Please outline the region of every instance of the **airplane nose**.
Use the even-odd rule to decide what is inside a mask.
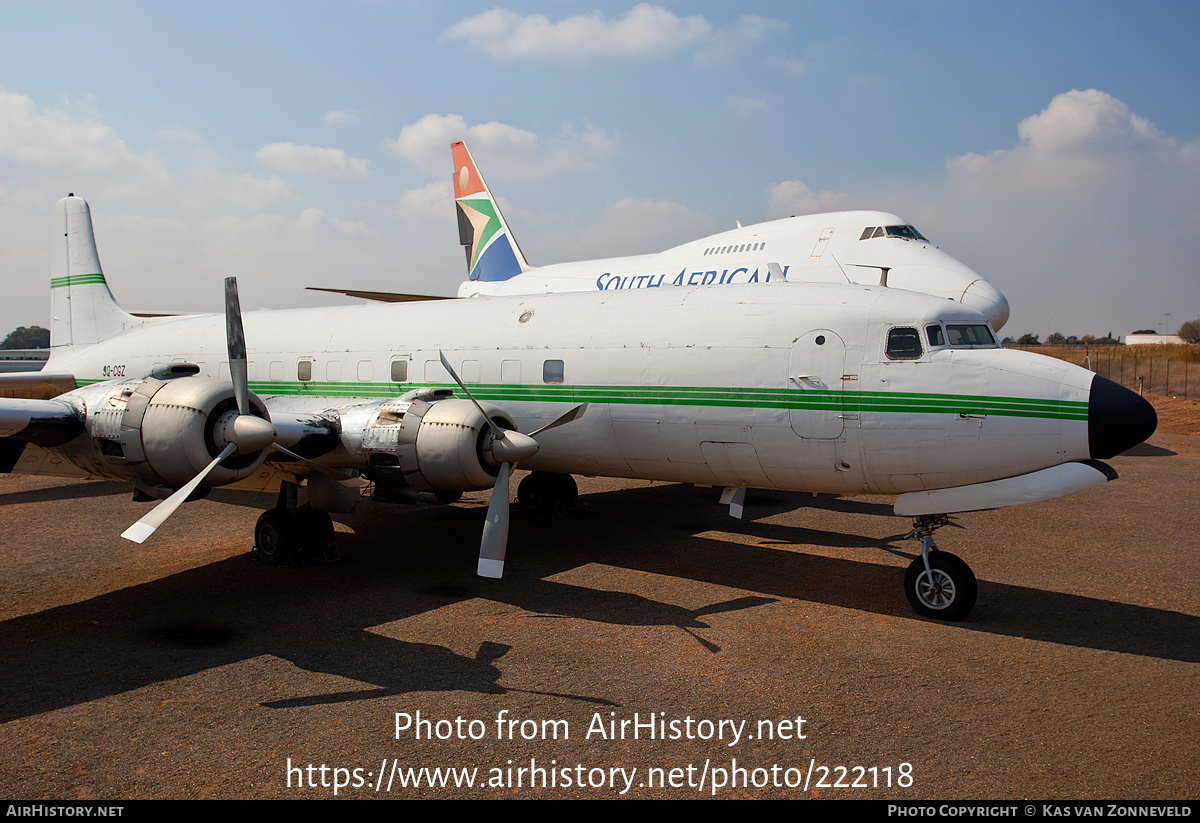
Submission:
[[[962,296],[961,303],[979,311],[989,319],[994,330],[999,331],[1009,319],[1010,307],[1006,297],[990,283],[982,279],[977,279],[969,284]]]
[[[1155,431],[1157,424],[1157,415],[1152,405],[1138,394],[1097,374],[1092,380],[1088,406],[1088,433],[1090,454],[1093,459],[1105,459],[1113,457],[1148,439]]]

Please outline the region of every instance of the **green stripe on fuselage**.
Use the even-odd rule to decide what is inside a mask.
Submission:
[[[619,405],[656,405],[761,408],[793,410],[839,410],[849,412],[940,414],[958,414],[1076,420],[1088,420],[1088,401],[1064,401],[1047,399],[920,393],[807,390],[771,388],[630,386],[581,385],[516,385],[479,383],[468,386],[475,398],[502,404],[506,402],[547,402],[575,404],[585,402]],[[250,381],[250,389],[262,397],[289,395],[375,399],[394,398],[414,389],[427,388],[456,388],[450,383],[390,383],[303,381]],[[80,385],[102,382],[79,380]]]

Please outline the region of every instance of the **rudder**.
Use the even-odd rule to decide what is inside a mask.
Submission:
[[[477,168],[464,141],[458,141],[451,144],[454,167],[453,179],[461,244],[465,247],[468,267],[469,280],[502,281],[517,275],[530,268],[523,255],[487,186]]]

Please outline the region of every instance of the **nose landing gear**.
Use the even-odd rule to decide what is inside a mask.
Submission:
[[[906,538],[922,540],[922,555],[914,560],[907,570],[905,577],[905,593],[910,604],[917,613],[927,617],[951,621],[959,621],[966,617],[976,602],[978,591],[977,581],[969,566],[956,555],[938,550],[933,539],[933,531],[949,522],[947,515],[921,515],[914,518],[913,531]]]

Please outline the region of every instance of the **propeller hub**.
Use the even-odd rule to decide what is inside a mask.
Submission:
[[[221,417],[214,429],[213,435],[216,445],[235,444],[237,454],[251,454],[262,450],[272,445],[278,438],[278,431],[269,421],[251,414],[239,414],[234,410]]]
[[[492,459],[496,464],[507,463],[517,463],[535,455],[539,448],[538,444],[532,437],[513,430],[505,430],[500,438],[493,437],[489,451]]]

